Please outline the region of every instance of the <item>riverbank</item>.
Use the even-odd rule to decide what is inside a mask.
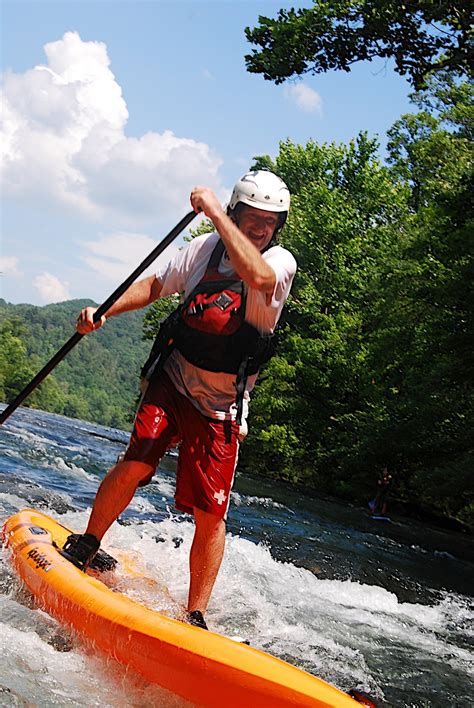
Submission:
[[[245,476],[258,480],[259,486],[267,490],[268,496],[283,504],[288,504],[288,499],[297,493],[305,498],[305,505],[314,512],[321,514],[328,520],[337,519],[358,531],[373,533],[388,538],[408,546],[418,546],[437,554],[444,554],[474,563],[474,534],[469,527],[456,519],[444,517],[411,504],[395,499],[388,504],[388,516],[391,521],[377,521],[372,518],[368,507],[356,501],[346,500],[328,495],[296,484],[278,480],[278,485],[269,477],[262,477],[245,472]],[[286,489],[288,494],[275,493],[276,489]]]
[[[389,506],[387,512],[390,522],[373,520],[367,511],[359,506],[350,504],[353,514],[354,523],[370,528],[375,525],[379,535],[392,539],[405,545],[419,545],[429,551],[439,554],[448,554],[453,557],[474,563],[474,549],[473,536],[466,526],[461,531],[462,525],[457,528],[449,527],[448,519],[440,519],[436,516],[438,523],[425,520],[419,516],[396,513],[397,505],[395,501],[393,506]]]

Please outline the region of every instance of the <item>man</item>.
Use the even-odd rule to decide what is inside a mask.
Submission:
[[[372,515],[386,516],[387,510],[388,498],[392,481],[392,477],[386,466],[382,470],[377,483],[378,490],[375,498],[371,506]]]
[[[245,174],[236,184],[226,214],[213,192],[207,187],[195,187],[190,198],[193,209],[206,215],[213,222],[217,233],[196,237],[157,274],[133,284],[107,313],[107,318],[144,307],[161,297],[184,292],[184,303],[163,325],[144,371],[147,387],[138,410],[129,445],[123,459],[110,470],[99,487],[86,533],[69,537],[62,554],[84,569],[92,562],[105,532],[130,502],[138,486],[148,483],[165,451],[180,442],[175,499],[177,509],[194,515],[195,530],[190,556],[190,582],[187,610],[190,623],[206,628],[204,616],[223,556],[225,540],[225,522],[237,459],[239,443],[245,436],[249,395],[256,381],[259,366],[270,357],[271,339],[290,289],[297,266],[293,256],[274,241],[286,219],[290,201],[289,191],[283,181],[271,172],[257,171]],[[77,331],[86,334],[102,326],[106,318],[93,324],[94,308],[87,307],[79,314]]]

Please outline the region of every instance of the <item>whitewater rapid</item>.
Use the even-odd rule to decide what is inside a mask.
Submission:
[[[354,687],[367,692],[387,706],[470,706],[473,676],[472,627],[473,612],[469,596],[439,588],[431,589],[421,602],[404,602],[395,590],[346,576],[356,553],[365,552],[377,540],[353,533],[352,557],[340,556],[340,577],[334,563],[335,546],[343,549],[350,531],[345,525],[318,520],[317,515],[270,497],[267,488],[247,493],[248,483],[236,483],[230,515],[225,557],[207,615],[209,626],[217,632],[247,636],[253,645],[306,670],[346,691]],[[0,705],[185,706],[183,700],[143,681],[109,659],[100,656],[32,604],[26,592],[20,588],[10,568],[5,549],[0,562],[0,639],[2,654]],[[20,417],[0,431],[0,521],[26,506],[40,508],[75,530],[85,529],[95,489],[107,466],[113,463],[127,437],[120,432],[40,412],[22,411]],[[145,585],[125,583],[120,589],[144,604],[176,615],[185,604],[188,580],[188,557],[193,531],[192,521],[172,508],[174,458],[166,459],[151,485],[137,494],[126,513],[107,533],[104,550],[125,550],[146,575],[169,589],[170,596],[156,595]],[[286,559],[293,547],[301,546],[301,528],[306,537],[304,542],[317,544],[317,557],[291,562]],[[411,556],[416,551],[397,547],[397,554]],[[331,560],[331,573],[325,573],[324,556]],[[454,562],[433,557],[432,562]],[[283,553],[274,552],[280,547],[288,549]]]

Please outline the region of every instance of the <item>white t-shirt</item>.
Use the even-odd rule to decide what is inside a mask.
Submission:
[[[180,393],[188,397],[200,412],[208,417],[221,420],[235,418],[236,411],[235,398],[235,375],[231,374],[206,371],[191,364],[175,349],[165,364],[165,370]],[[276,283],[271,302],[267,306],[265,293],[248,287],[245,319],[263,334],[268,334],[273,332],[279,319],[285,302],[288,297],[297,266],[295,259],[289,251],[278,245],[264,252],[262,256],[275,272]],[[212,252],[219,238],[218,234],[214,233],[194,238],[187,247],[178,252],[168,264],[155,275],[161,286],[161,297],[184,292],[185,299],[203,278]],[[235,273],[225,252],[218,267],[219,272],[226,276]],[[248,377],[244,401],[243,417],[246,417],[250,390],[254,387],[257,374]]]

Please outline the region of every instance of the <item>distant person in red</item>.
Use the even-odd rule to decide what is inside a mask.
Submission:
[[[388,499],[390,488],[392,484],[393,478],[386,467],[384,467],[377,482],[378,490],[375,499],[369,502],[369,507],[373,516],[386,516]]]

